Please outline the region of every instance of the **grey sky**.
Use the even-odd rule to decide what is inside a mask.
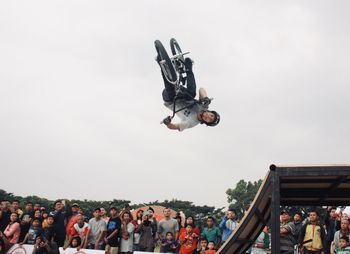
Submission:
[[[349,163],[350,146],[349,87],[350,32],[349,1],[199,1],[131,0],[127,1],[3,1],[0,5],[0,146],[1,188],[19,195],[38,195],[49,198],[128,199],[135,203],[176,198],[203,204],[221,206],[227,205],[225,191],[241,179],[256,180],[263,177],[270,163],[285,164]],[[220,112],[222,120],[218,127],[212,128],[201,126],[180,133],[166,129],[159,121],[170,113],[161,103],[162,80],[155,58],[154,39],[160,39],[167,48],[170,37],[176,37],[184,51],[190,50],[195,63],[194,69],[198,86],[203,86],[214,100],[211,107]]]

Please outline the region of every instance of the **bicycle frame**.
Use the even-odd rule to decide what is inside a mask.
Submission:
[[[185,75],[184,77],[185,70],[184,72],[185,67],[183,59],[182,61],[184,55],[191,53],[189,52],[184,52],[186,53],[181,53],[170,57],[170,59],[174,68],[176,72],[177,79],[173,82],[169,80],[167,76],[165,74],[165,77],[169,83],[173,84],[175,87],[175,91],[177,96],[180,93],[181,89],[181,82],[183,87],[184,84],[186,79]],[[169,72],[170,71],[166,69],[169,68],[165,63],[165,61],[160,61],[160,66],[164,73],[165,72]]]

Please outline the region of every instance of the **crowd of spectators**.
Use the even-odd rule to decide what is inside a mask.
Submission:
[[[282,210],[280,217],[280,246],[282,254],[292,254],[296,252],[304,254],[350,254],[349,240],[350,234],[349,217],[348,213],[342,212],[338,207],[327,207],[324,218],[321,218],[320,213],[317,209],[311,209],[304,220],[301,212],[297,212],[292,214],[287,210]]]
[[[0,209],[0,254],[4,253],[14,244],[29,244],[34,246],[33,254],[46,253],[54,254],[59,253],[59,247],[66,248],[103,250],[109,254],[129,254],[135,251],[148,252],[160,251],[162,253],[201,254],[214,254],[219,247],[223,244],[237,227],[236,214],[234,210],[227,211],[219,224],[213,216],[206,217],[206,226],[202,229],[195,225],[195,217],[190,215],[184,218],[178,213],[173,219],[170,208],[164,208],[162,220],[155,219],[153,207],[149,207],[144,210],[138,209],[134,218],[128,206],[120,211],[117,207],[113,206],[106,208],[96,207],[91,217],[86,215],[77,203],[70,204],[65,200],[56,200],[50,212],[37,203],[27,202],[22,209],[18,200],[11,201],[2,199]]]

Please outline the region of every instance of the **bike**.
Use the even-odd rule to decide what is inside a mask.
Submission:
[[[170,40],[170,46],[172,54],[170,58],[167,52],[162,43],[158,40],[154,41],[155,46],[158,56],[156,59],[158,62],[167,81],[174,85],[176,95],[174,99],[173,108],[173,115],[167,117],[161,121],[161,125],[167,119],[171,121],[174,117],[176,113],[181,111],[198,103],[203,103],[193,98],[190,99],[194,101],[189,105],[185,107],[176,110],[176,100],[186,95],[184,94],[186,81],[186,71],[185,60],[184,55],[191,53],[189,52],[183,53],[176,39],[172,38]],[[209,102],[208,105],[212,99],[212,97]]]

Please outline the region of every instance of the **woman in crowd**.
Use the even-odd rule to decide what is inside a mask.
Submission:
[[[142,223],[142,219],[144,212],[142,209],[138,209],[136,213],[136,219],[132,221],[133,225],[135,226],[134,235],[134,242],[133,251],[137,251],[141,250],[139,248],[140,236],[141,236],[140,232],[140,228]]]
[[[20,226],[17,213],[13,212],[10,216],[10,221],[3,233],[7,238],[10,244],[11,245],[15,244],[18,242],[20,234]]]
[[[122,254],[131,254],[133,251],[133,236],[135,227],[131,221],[132,221],[132,214],[128,211],[124,211],[121,215],[122,224],[121,227],[121,233],[120,252]]]

